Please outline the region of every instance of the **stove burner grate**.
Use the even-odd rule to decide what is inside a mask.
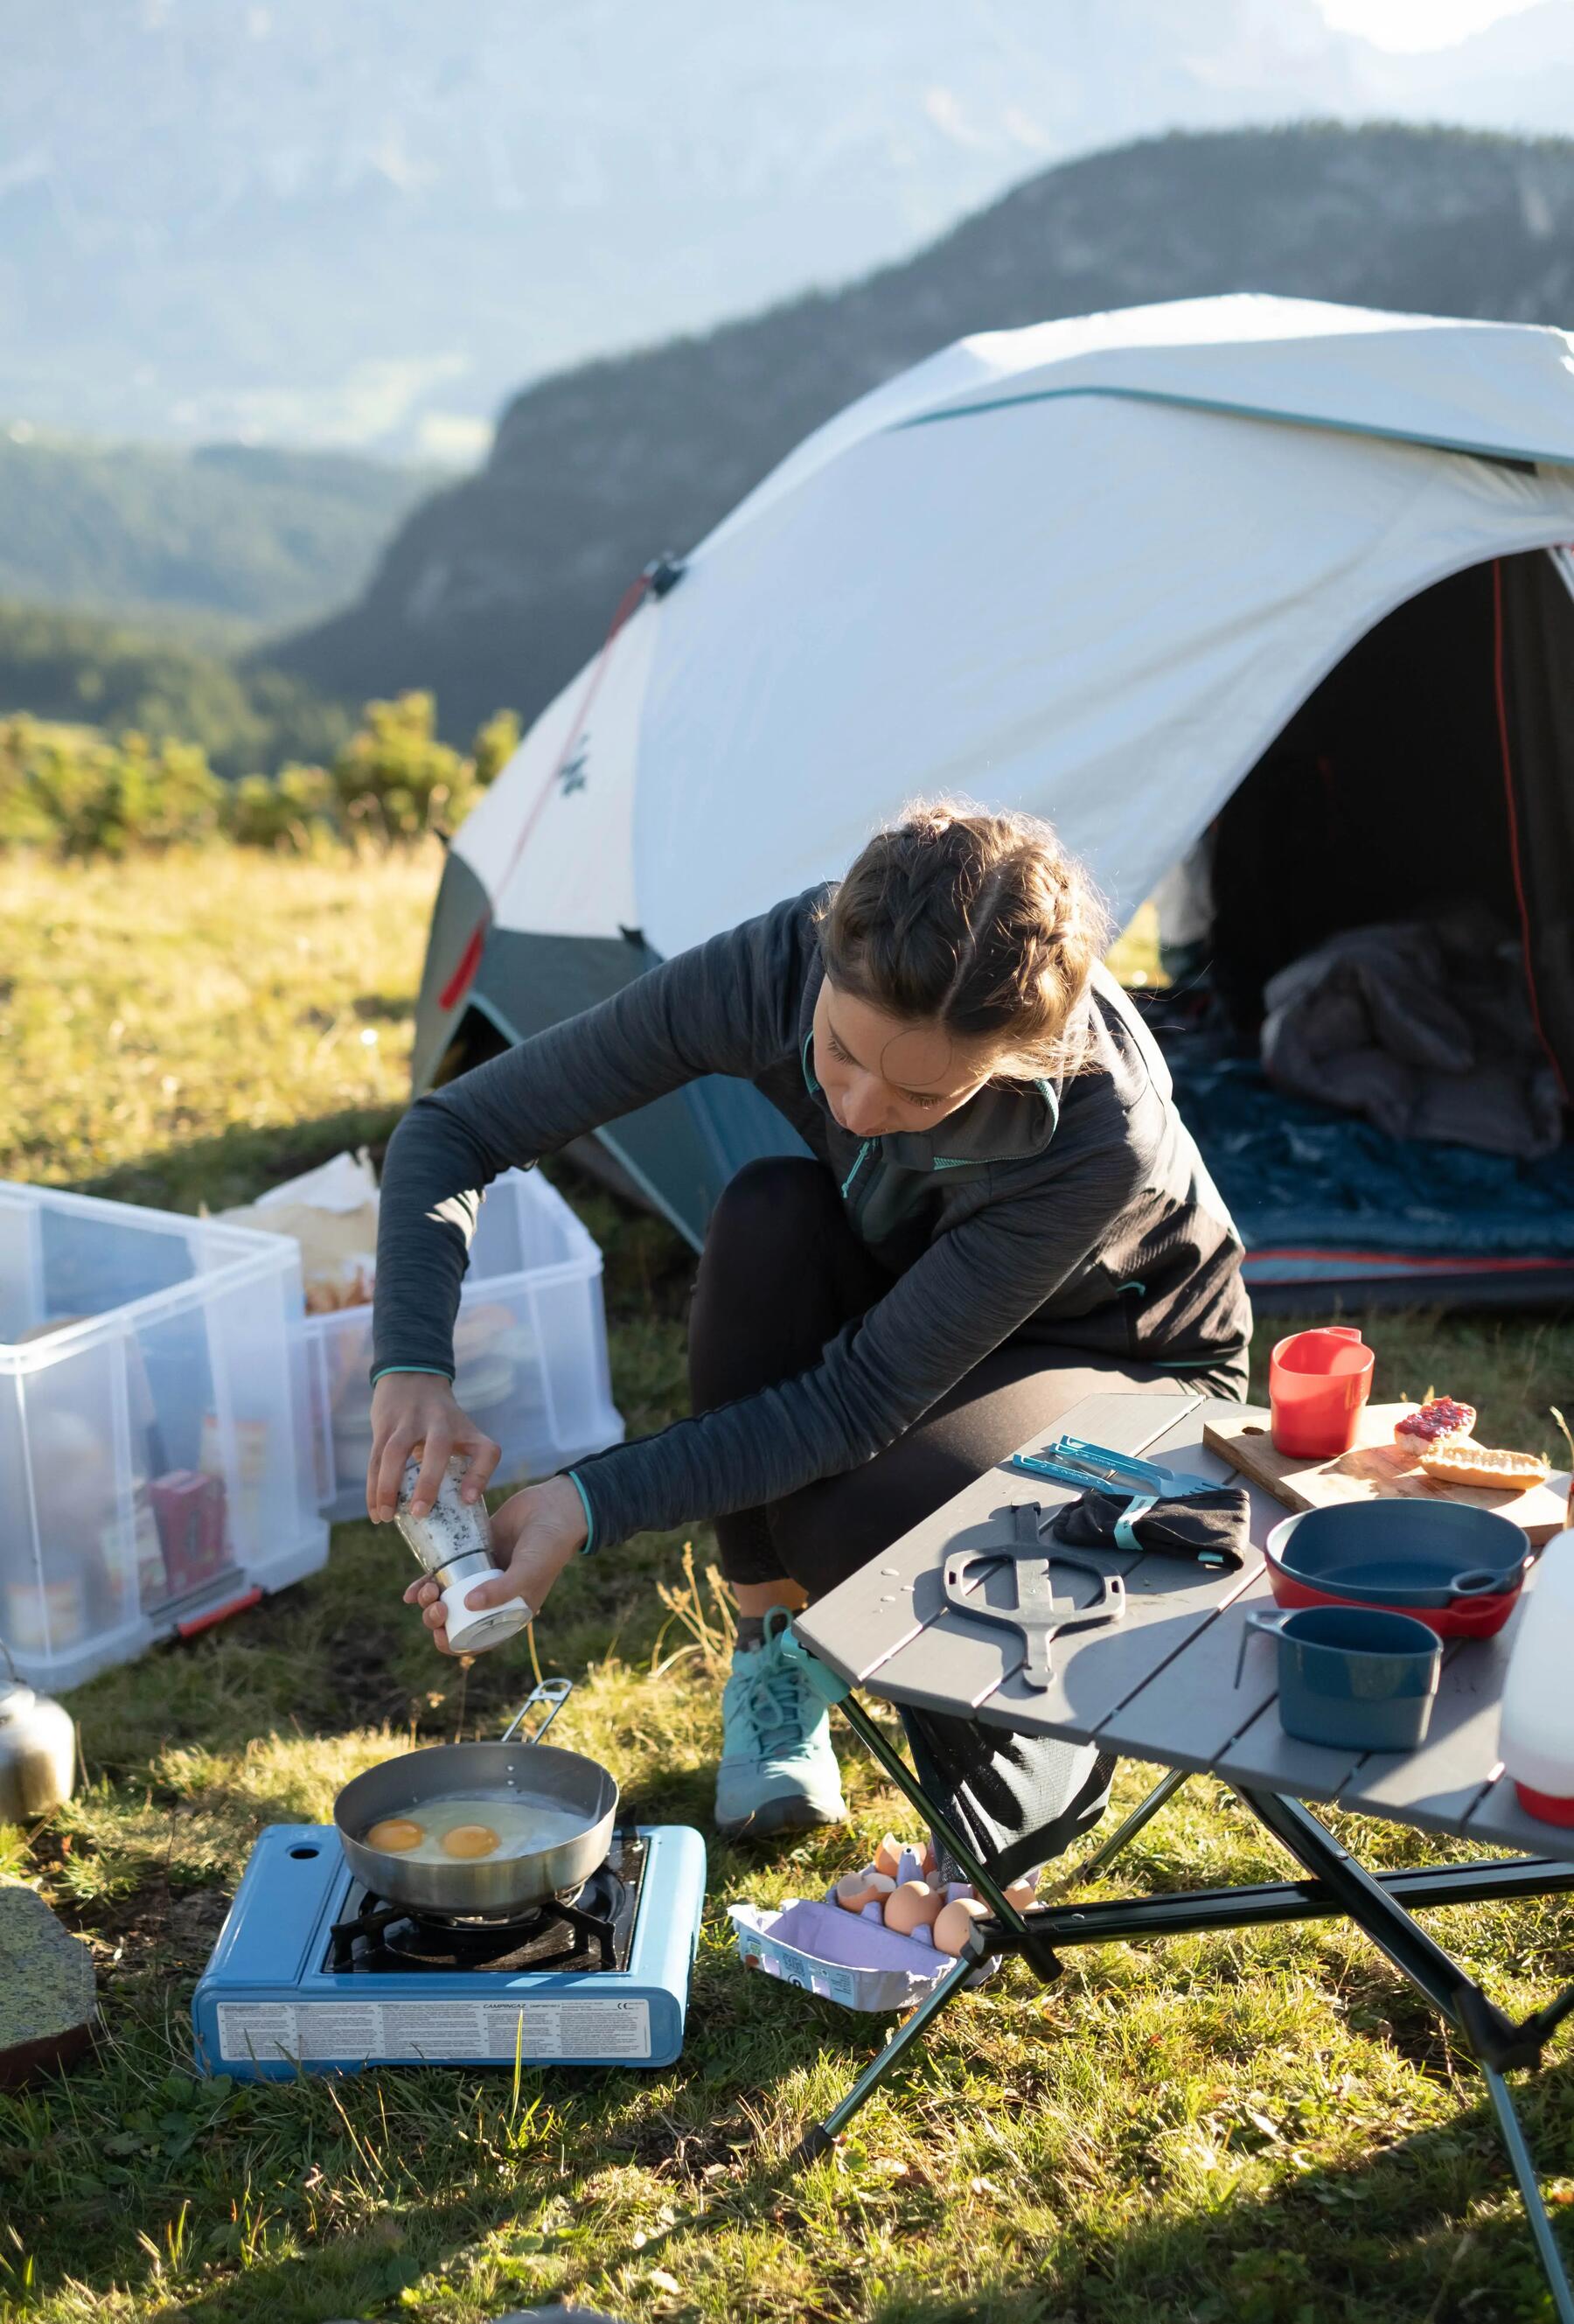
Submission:
[[[632,1833],[615,1834],[608,1858],[576,1892],[544,1899],[513,1920],[446,1919],[422,1914],[353,1886],[346,1900],[354,1908],[331,1926],[325,1969],[336,1973],[575,1972],[620,1969],[626,1965],[643,1864],[644,1844]]]

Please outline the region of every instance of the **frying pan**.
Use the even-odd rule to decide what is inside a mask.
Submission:
[[[1516,1599],[1531,1556],[1523,1531],[1497,1512],[1433,1500],[1391,1499],[1314,1510],[1282,1521],[1270,1534],[1266,1546],[1270,1584],[1280,1605],[1352,1604],[1412,1614],[1442,1636],[1490,1636],[1502,1628]]]
[[[619,1788],[609,1771],[587,1757],[539,1741],[572,1688],[572,1681],[556,1679],[537,1686],[499,1742],[433,1746],[400,1755],[364,1772],[337,1793],[333,1814],[346,1861],[355,1877],[382,1898],[441,1918],[508,1919],[548,1896],[578,1888],[606,1856],[618,1804]],[[489,1796],[579,1817],[581,1829],[541,1849],[516,1855],[427,1863],[368,1846],[363,1835],[385,1817],[416,1813],[430,1800],[473,1797],[483,1811]],[[533,1737],[513,1739],[529,1710],[550,1702],[548,1715]]]

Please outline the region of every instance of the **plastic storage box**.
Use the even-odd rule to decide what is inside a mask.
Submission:
[[[299,1578],[326,1562],[328,1531],[318,1508],[298,1247],[276,1236],[0,1180],[0,1630],[28,1678],[67,1688],[175,1631],[201,1628],[237,1603]]]
[[[467,1415],[502,1447],[497,1482],[548,1473],[621,1439],[624,1426],[611,1397],[599,1248],[566,1203],[537,1171],[511,1171],[492,1183],[482,1203],[455,1331],[456,1393]],[[302,1324],[315,1381],[319,1488],[323,1507],[334,1520],[364,1516],[370,1442],[372,1309],[365,1305],[307,1316]]]

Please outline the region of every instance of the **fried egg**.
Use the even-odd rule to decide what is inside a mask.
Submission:
[[[465,1859],[480,1858],[496,1853],[501,1846],[500,1835],[489,1826],[480,1823],[465,1823],[454,1826],[441,1837],[440,1847],[450,1857]]]
[[[416,1849],[426,1836],[424,1826],[410,1818],[395,1817],[383,1820],[373,1825],[365,1835],[366,1845],[385,1852],[404,1853]]]
[[[423,1801],[406,1813],[382,1819],[364,1835],[368,1846],[401,1856],[405,1861],[438,1865],[516,1858],[550,1848],[584,1830],[590,1817],[504,1792]]]

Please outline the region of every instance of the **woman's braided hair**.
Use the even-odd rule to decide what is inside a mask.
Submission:
[[[999,1052],[996,1078],[1074,1074],[1088,1063],[1091,1026],[1082,1003],[1091,972],[1109,945],[1109,931],[1102,904],[1081,866],[1062,850],[1050,825],[1025,813],[990,813],[961,800],[916,801],[869,842],[821,911],[820,936],[827,973],[834,986],[899,1019],[943,1025],[957,1039],[987,1043]]]

